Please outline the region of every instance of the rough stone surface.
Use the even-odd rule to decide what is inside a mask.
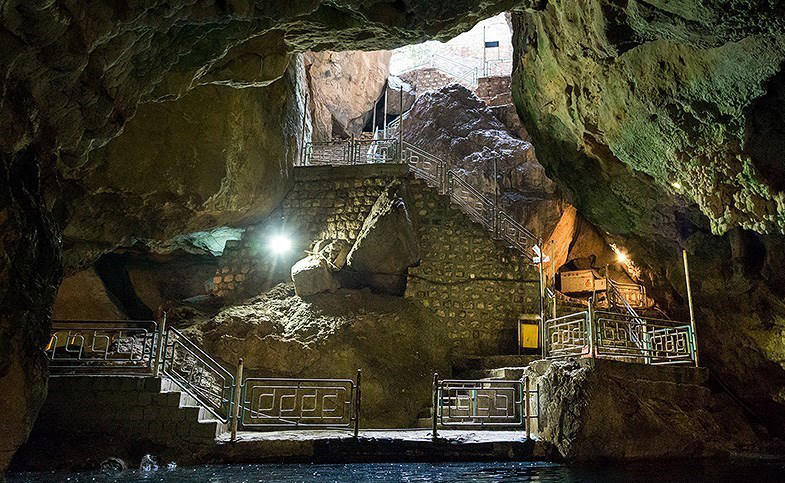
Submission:
[[[352,51],[348,52],[309,52],[304,55],[310,95],[310,103],[313,119],[313,141],[328,141],[334,138],[347,138],[354,134],[359,134],[370,119],[374,105],[383,91],[389,72],[390,51],[361,52]]]
[[[306,257],[296,262],[291,269],[291,278],[294,283],[295,292],[299,297],[304,297],[323,292],[333,292],[340,287],[340,282],[336,279],[330,266],[327,260],[318,254],[314,254]]]
[[[513,96],[521,118],[538,150],[538,159],[584,217],[605,232],[637,262],[659,301],[667,301],[673,318],[688,319],[680,249],[688,248],[702,362],[762,418],[781,431],[785,404],[785,340],[781,261],[785,255],[781,150],[782,124],[783,61],[785,57],[785,27],[781,5],[775,3],[707,1],[698,5],[687,1],[619,2],[596,0],[586,2],[552,1],[513,17],[517,64],[513,77]]]
[[[563,203],[558,188],[546,175],[544,169],[538,162],[531,144],[512,135],[505,125],[499,121],[485,103],[463,86],[453,84],[436,91],[429,92],[418,97],[404,124],[404,137],[411,143],[444,160],[460,174],[460,178],[468,182],[492,200],[495,196],[494,163],[496,164],[500,205],[534,233],[544,237],[553,229],[561,213]]]
[[[99,320],[122,320],[127,318],[113,300],[93,268],[65,277],[59,287],[52,311],[52,319]]]
[[[564,458],[571,460],[591,461],[724,456],[737,452],[776,451],[777,447],[764,442],[765,430],[754,426],[743,414],[742,410],[727,394],[714,392],[706,385],[706,371],[687,367],[648,366],[603,360],[585,359],[549,362],[536,362],[529,367],[527,374],[538,381],[540,392],[540,437],[555,445]]]
[[[387,80],[387,94],[388,98],[387,111],[388,115],[398,115],[402,112],[408,111],[414,103],[416,96],[413,86],[407,83],[397,76],[389,76]],[[403,96],[403,111],[401,111],[401,92]]]
[[[365,220],[356,240],[347,257],[347,269],[354,283],[370,287],[376,291],[393,295],[403,295],[406,285],[406,274],[408,268],[420,263],[420,249],[418,239],[409,214],[401,194],[401,182],[394,182],[379,196]]]
[[[293,50],[378,50],[435,36],[453,36],[482,18],[508,8],[514,2],[470,0],[441,4],[420,0],[392,3],[378,1],[302,2],[192,1],[115,3],[109,2],[34,2],[11,0],[0,8],[0,36],[4,48],[0,64],[3,98],[0,108],[0,228],[0,304],[5,309],[0,317],[0,383],[9,394],[0,402],[3,416],[0,437],[0,469],[25,435],[45,394],[43,361],[40,349],[46,339],[50,311],[62,273],[61,234],[66,225],[84,239],[74,265],[101,254],[131,237],[160,238],[223,224],[209,217],[212,208],[217,219],[225,207],[234,221],[243,218],[256,208],[242,203],[266,198],[254,186],[252,196],[232,191],[245,181],[233,177],[217,192],[207,179],[191,173],[203,182],[194,193],[152,177],[153,189],[147,192],[123,174],[121,188],[130,190],[128,197],[118,196],[116,179],[105,196],[113,210],[103,209],[101,187],[81,185],[89,176],[90,153],[119,135],[142,103],[173,102],[198,86],[215,85],[231,88],[266,89],[284,76]],[[259,167],[281,166],[297,157],[297,137],[288,137],[263,160],[254,160]],[[86,216],[71,202],[87,192],[97,195],[85,205]],[[273,197],[280,189],[280,175],[267,180]],[[280,118],[266,121],[281,135]],[[113,219],[127,225],[127,231],[114,227]],[[109,239],[107,244],[88,242],[92,238]],[[288,149],[286,158],[278,157],[284,145]],[[286,122],[302,121],[300,116],[292,115]],[[228,172],[249,175],[241,169]],[[172,217],[158,217],[163,210]],[[235,149],[240,142],[226,143]]]
[[[293,284],[283,284],[260,296],[224,309],[212,318],[192,317],[186,323],[194,323],[186,332],[199,341],[209,353],[231,363],[242,356],[249,375],[281,377],[355,378],[357,369],[362,369],[362,413],[364,427],[412,427],[420,410],[428,404],[431,393],[431,377],[434,371],[449,370],[449,359],[445,341],[444,324],[414,301],[369,292],[341,289],[334,293],[320,293],[305,299],[295,296]]]

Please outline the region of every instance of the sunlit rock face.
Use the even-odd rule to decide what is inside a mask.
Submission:
[[[235,222],[264,212],[264,207],[282,189],[277,168],[293,160],[297,142],[288,137],[262,150],[250,140],[237,140],[232,124],[246,120],[253,105],[262,103],[250,93],[227,93],[221,106],[219,88],[274,89],[290,65],[290,52],[312,50],[377,50],[414,42],[432,35],[451,36],[484,18],[510,7],[511,1],[483,2],[472,0],[445,3],[420,0],[390,3],[384,1],[294,2],[290,1],[156,2],[36,2],[11,0],[0,7],[0,36],[4,48],[0,61],[3,98],[0,111],[0,249],[0,386],[5,390],[0,405],[0,470],[25,437],[44,395],[42,347],[48,334],[48,317],[62,273],[62,230],[80,241],[67,258],[73,268],[134,237],[160,238]],[[120,134],[136,113],[148,123],[161,123],[161,132],[179,135],[187,131],[187,120],[173,119],[200,96],[206,101],[202,108],[230,117],[220,131],[229,137],[218,161],[178,156],[177,151],[192,146],[185,140],[175,142],[182,147],[162,145],[163,134],[150,146],[141,146],[146,127],[128,125],[129,140],[90,156]],[[268,142],[281,135],[280,123],[266,121],[255,131]],[[255,167],[237,165],[250,160],[238,152],[240,147],[259,152]],[[199,171],[202,166],[223,179],[220,186]],[[218,151],[209,138],[195,144],[214,153]],[[156,160],[163,171],[156,176],[145,172]],[[272,190],[265,193],[251,183],[262,182]],[[172,172],[191,168],[190,178]],[[92,171],[98,166],[107,171],[104,177]],[[215,119],[198,118],[215,127]],[[139,151],[139,159],[123,150]],[[271,113],[262,109],[257,120]],[[121,166],[120,159],[137,167]]]
[[[458,84],[451,84],[441,89],[425,93],[417,99],[404,123],[404,137],[409,142],[444,160],[466,180],[492,200],[497,187],[494,181],[494,164],[497,172],[499,203],[519,221],[539,236],[547,238],[555,226],[563,209],[562,197],[556,185],[546,175],[545,171],[538,161],[532,144],[518,138],[497,118],[489,107],[469,90]]]
[[[309,89],[309,104],[312,110],[313,124],[313,133],[312,137],[314,141],[328,141],[334,138],[346,138],[360,133],[371,116],[373,107],[383,91],[389,71],[389,62],[391,53],[387,51],[355,52],[309,52],[304,54],[304,59]]]
[[[785,353],[782,261],[785,224],[783,197],[783,122],[783,62],[785,57],[785,20],[781,6],[748,1],[728,2],[653,1],[624,3],[593,0],[586,2],[554,1],[514,16],[516,64],[513,80],[513,98],[546,172],[558,182],[580,213],[624,246],[658,288],[659,300],[670,300],[673,315],[686,320],[685,293],[679,248],[686,247],[690,254],[702,363],[762,418],[782,428]]]

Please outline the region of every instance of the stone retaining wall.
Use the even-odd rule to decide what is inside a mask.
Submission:
[[[51,468],[46,454],[56,453],[59,461],[68,460],[71,455],[79,454],[85,467],[94,467],[108,457],[118,457],[126,461],[138,461],[147,453],[161,457],[158,462],[173,461],[196,463],[201,448],[213,447],[218,423],[198,423],[199,409],[194,407],[180,408],[180,392],[160,393],[161,379],[148,377],[93,376],[49,377],[48,396],[40,412],[28,441],[16,455],[14,465],[20,469],[30,467],[40,469]],[[77,459],[71,458],[71,467]]]
[[[495,76],[493,77],[482,77],[478,79],[478,84],[475,90],[476,95],[485,102],[488,106],[498,106],[512,104],[511,87],[511,80],[510,76]]]
[[[266,222],[250,227],[239,241],[227,242],[214,279],[214,293],[221,296],[244,295],[258,293],[284,280],[290,280],[289,270],[293,263],[302,257],[315,241],[326,238],[347,240],[350,244],[354,242],[365,218],[385,186],[395,179],[408,174],[407,166],[394,164],[370,164],[351,166],[308,166],[295,168],[295,184],[279,208]],[[279,232],[285,234],[294,244],[288,254],[276,256],[268,248],[269,238]]]
[[[462,355],[514,354],[517,335],[517,319],[523,315],[539,313],[538,278],[536,267],[527,259],[492,238],[491,234],[480,225],[475,223],[445,196],[441,196],[421,180],[409,180],[410,210],[421,242],[422,264],[409,270],[406,297],[417,299],[437,315],[445,319],[454,353]]]

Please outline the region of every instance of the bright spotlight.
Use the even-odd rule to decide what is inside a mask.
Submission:
[[[268,244],[268,247],[271,252],[277,255],[284,254],[290,251],[292,247],[292,242],[286,235],[282,234],[278,234],[271,237]]]
[[[681,182],[675,181],[671,183],[672,187],[677,190],[681,190],[682,188]]]
[[[622,264],[626,264],[629,260],[628,256],[624,253],[619,251],[618,253],[617,251],[617,261]]]

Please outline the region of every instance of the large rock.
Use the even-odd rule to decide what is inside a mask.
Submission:
[[[295,295],[292,284],[281,284],[267,293],[241,304],[226,308],[211,318],[196,317],[197,323],[187,330],[211,354],[232,364],[242,356],[249,375],[263,377],[283,377],[356,378],[357,369],[362,369],[362,427],[412,427],[422,409],[430,404],[432,373],[448,374],[449,368],[445,329],[437,317],[417,303],[403,298],[374,294],[367,290],[360,291],[341,289],[334,293],[322,293],[303,299]]]
[[[687,367],[675,368],[642,365],[598,359],[535,362],[526,372],[538,381],[540,392],[539,436],[555,445],[563,457],[570,460],[595,461],[616,460],[726,456],[732,453],[743,452],[778,451],[782,449],[764,442],[768,435],[750,423],[737,403],[724,393],[713,393],[707,385],[706,372]]]
[[[125,320],[126,316],[114,301],[96,272],[91,268],[64,278],[58,290],[52,312],[52,319],[99,320]]]
[[[325,141],[335,138],[346,138],[354,134],[359,134],[371,117],[373,107],[383,90],[389,71],[390,51],[362,52],[331,52],[309,52],[305,54],[306,68],[310,90],[310,103],[313,113],[313,141]]]
[[[559,219],[563,206],[561,195],[555,184],[549,179],[536,157],[532,144],[519,138],[500,122],[489,107],[469,90],[459,84],[453,84],[436,91],[427,92],[418,98],[404,123],[404,137],[411,143],[442,159],[458,171],[463,178],[491,199],[495,198],[494,165],[496,165],[500,203],[519,221],[537,235],[545,237],[552,231]]]
[[[709,0],[697,7],[689,0],[620,3],[608,0],[577,2],[558,0],[513,17],[518,64],[513,74],[513,95],[518,111],[537,149],[538,158],[581,214],[631,254],[661,301],[668,301],[672,317],[688,319],[680,249],[688,248],[702,361],[761,418],[781,431],[785,424],[785,340],[782,336],[785,319],[782,261],[785,257],[785,203],[782,151],[785,80],[785,26],[780,6],[741,0],[729,11],[726,2]]]
[[[387,80],[387,115],[398,115],[409,110],[416,99],[416,94],[413,87],[409,84],[403,81],[400,77],[390,75]],[[401,111],[401,105],[403,108]]]
[[[292,266],[291,273],[292,280],[294,283],[295,292],[299,297],[304,297],[323,292],[332,292],[336,290],[340,287],[340,283],[335,277],[331,268],[327,260],[318,254],[314,254],[306,257],[298,261]]]
[[[356,284],[369,287],[379,292],[402,296],[405,290],[407,269],[419,263],[421,255],[417,235],[403,199],[400,193],[401,185],[396,183],[387,188],[380,196],[371,209],[347,258],[347,266],[351,280]]]

